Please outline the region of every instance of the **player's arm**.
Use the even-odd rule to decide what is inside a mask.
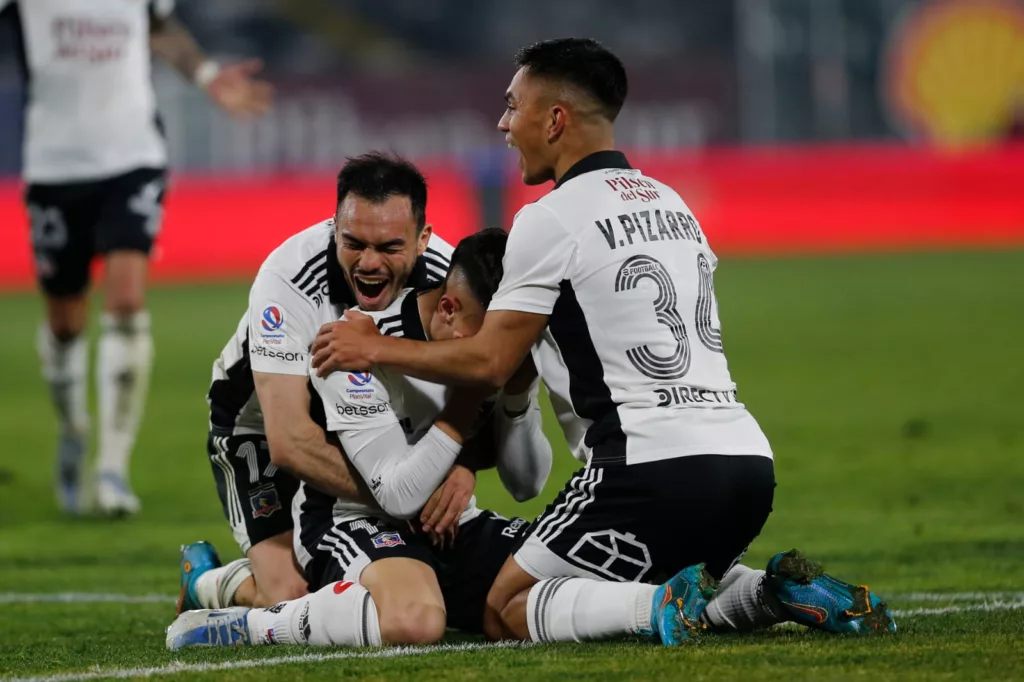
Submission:
[[[531,204],[520,211],[511,230],[503,262],[504,274],[499,288],[492,300],[480,331],[472,337],[447,341],[423,342],[379,336],[372,321],[353,313],[346,324],[324,325],[312,347],[314,366],[322,376],[341,367],[366,368],[376,364],[392,368],[402,373],[435,382],[480,385],[500,388],[508,381],[545,329],[575,255],[575,240],[549,209],[539,204]]]
[[[267,83],[254,77],[262,68],[262,62],[258,59],[227,65],[221,65],[209,58],[173,12],[174,0],[150,0],[150,48],[160,59],[205,90],[216,104],[233,116],[240,118],[248,118],[262,115],[270,109],[273,97],[273,88]]]
[[[493,418],[495,426],[496,467],[503,485],[517,501],[523,502],[539,495],[550,473],[553,456],[551,446],[543,431],[542,415],[539,402],[539,380],[531,358],[527,359],[498,401]],[[521,382],[532,375],[532,380],[524,386]]]
[[[272,462],[322,491],[343,499],[372,501],[358,477],[351,471],[339,446],[328,439],[325,430],[311,418],[308,382],[308,345],[316,330],[319,315],[314,302],[292,287],[291,283],[271,268],[263,267],[257,275],[249,294],[248,351],[257,395],[263,415]]]
[[[255,386],[263,413],[271,460],[274,464],[325,493],[343,499],[372,502],[372,497],[348,466],[348,460],[340,447],[328,440],[327,433],[310,417],[310,397],[306,375],[297,376],[253,371]]]
[[[479,398],[472,394],[456,392],[428,432],[416,444],[408,445],[405,433],[391,407],[387,390],[377,375],[373,375],[358,399],[351,397],[343,374],[335,374],[325,379],[313,377],[314,385],[324,404],[328,428],[336,434],[357,471],[368,484],[376,501],[384,512],[396,518],[407,519],[416,515],[453,466],[474,423],[479,406]]]

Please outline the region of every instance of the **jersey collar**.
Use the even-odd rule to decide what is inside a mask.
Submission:
[[[593,153],[585,157],[572,166],[555,184],[554,189],[558,188],[568,181],[580,175],[598,170],[611,169],[630,169],[632,168],[623,152],[608,150]]]
[[[333,305],[348,308],[357,307],[357,301],[345,277],[337,257],[337,247],[336,240],[331,236],[327,249],[326,274],[329,300]],[[428,271],[425,262],[421,256],[417,261],[407,283],[403,286],[418,288],[428,286],[429,282]]]

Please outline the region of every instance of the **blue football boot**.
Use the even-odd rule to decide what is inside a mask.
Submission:
[[[200,541],[181,546],[180,571],[180,578],[181,590],[176,609],[177,614],[202,608],[195,591],[196,580],[201,575],[210,570],[222,566],[221,561],[214,547],[206,541]]]
[[[863,585],[858,586],[837,579],[824,573],[820,565],[807,559],[797,549],[775,555],[768,563],[765,585],[780,602],[795,623],[834,633],[854,633],[896,632],[896,625],[885,602]]]
[[[665,646],[675,646],[692,640],[707,627],[700,618],[718,586],[718,582],[706,571],[703,563],[685,568],[668,581],[656,589],[652,604],[651,627]]]
[[[208,646],[218,646],[222,647],[251,644],[247,621],[249,607],[233,607],[225,610],[202,610],[188,611],[179,615],[167,629],[166,636],[166,645],[168,649],[175,650],[187,647]]]

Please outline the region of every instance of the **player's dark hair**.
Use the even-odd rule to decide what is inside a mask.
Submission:
[[[517,66],[526,68],[530,75],[566,83],[579,88],[597,100],[601,104],[603,116],[613,123],[619,113],[627,96],[628,86],[626,71],[620,59],[596,40],[584,38],[563,38],[540,42],[520,49],[515,58]]]
[[[499,228],[488,228],[472,235],[462,238],[452,254],[449,273],[461,270],[464,274],[468,284],[474,295],[486,310],[503,276],[502,262],[505,252],[508,236],[505,231]]]
[[[404,196],[409,198],[413,215],[416,221],[417,233],[424,228],[426,220],[427,185],[424,177],[414,164],[399,156],[386,154],[379,152],[370,152],[359,156],[347,158],[346,163],[337,176],[337,196],[336,207],[340,205],[347,195],[352,194],[374,203],[382,203],[394,196]]]

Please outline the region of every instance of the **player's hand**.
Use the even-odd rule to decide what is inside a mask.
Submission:
[[[345,312],[344,320],[323,325],[312,345],[312,366],[321,377],[342,369],[348,371],[369,371],[373,362],[369,352],[373,345],[373,340],[381,335],[372,318],[364,314],[349,310]]]
[[[433,493],[421,513],[420,518],[424,532],[435,533],[440,536],[449,535],[453,541],[458,528],[458,521],[473,495],[476,480],[474,472],[462,465],[454,465],[443,484]]]
[[[207,88],[208,95],[219,107],[234,117],[240,119],[248,119],[260,117],[268,112],[272,105],[274,90],[270,84],[253,76],[263,69],[262,60],[255,59],[222,66],[218,74],[210,83]]]

